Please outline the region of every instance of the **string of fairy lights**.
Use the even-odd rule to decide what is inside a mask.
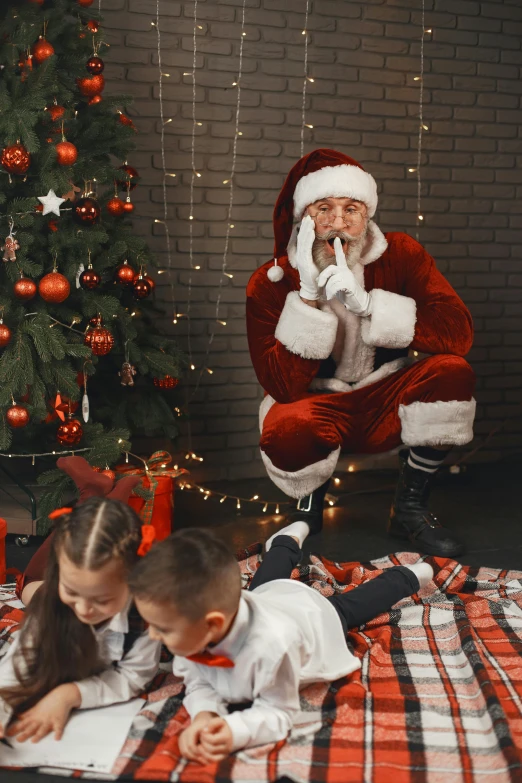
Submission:
[[[419,227],[423,225],[424,218],[421,207],[422,185],[421,169],[422,167],[422,147],[423,133],[430,130],[424,119],[424,47],[426,38],[431,37],[433,32],[432,28],[426,28],[425,23],[425,0],[421,0],[421,25],[420,48],[420,66],[418,75],[414,76],[414,82],[419,82],[419,101],[418,116],[419,124],[418,128],[417,155],[416,167],[411,167],[407,170],[411,173],[416,173],[417,185],[416,210],[416,238],[419,242]]]

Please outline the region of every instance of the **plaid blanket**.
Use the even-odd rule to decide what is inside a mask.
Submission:
[[[180,759],[177,736],[190,720],[182,705],[183,684],[166,671],[158,675],[122,749],[110,779],[161,780],[182,783],[271,783],[281,779],[302,783],[454,783],[522,781],[522,572],[464,567],[451,560],[428,558],[435,571],[435,580],[418,594],[399,603],[391,612],[350,633],[348,640],[363,666],[349,678],[308,687],[302,693],[301,716],[287,741],[236,753],[222,763],[205,767]],[[368,563],[335,563],[314,557],[292,575],[326,595],[354,587],[392,565],[416,562],[417,554],[400,553]],[[19,604],[9,593],[0,593],[0,646],[7,643],[14,625],[20,619]],[[245,585],[257,568],[262,546],[256,545],[238,555]],[[76,777],[87,777],[86,773],[70,773]]]

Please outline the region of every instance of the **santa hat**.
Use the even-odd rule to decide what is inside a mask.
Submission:
[[[306,207],[322,198],[333,197],[346,197],[363,202],[367,206],[369,218],[374,216],[378,202],[376,182],[372,176],[354,159],[342,153],[328,149],[317,149],[300,159],[289,172],[275,206],[273,217],[274,235],[275,239],[274,256],[275,265],[268,270],[269,279],[275,282],[283,277],[283,273],[276,260],[281,256],[286,255],[295,221],[300,220]]]

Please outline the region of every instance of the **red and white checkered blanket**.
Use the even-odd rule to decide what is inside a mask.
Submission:
[[[522,572],[464,567],[451,560],[428,558],[436,572],[435,580],[418,595],[402,601],[389,614],[378,617],[362,629],[349,633],[349,642],[363,667],[346,679],[308,687],[302,693],[302,717],[287,741],[236,753],[220,764],[203,767],[180,759],[177,736],[189,721],[182,704],[183,684],[168,673],[159,674],[150,691],[147,704],[137,716],[113,771],[113,779],[162,780],[183,783],[245,783],[285,779],[300,783],[505,783],[522,779]],[[367,564],[351,563],[338,564],[315,558],[292,575],[327,595],[357,585],[393,565],[416,562],[416,554],[400,553]],[[20,616],[11,595],[0,592],[0,646],[7,641]],[[257,544],[239,555],[245,585],[258,565],[261,547]],[[88,777],[87,773],[76,773],[74,777]]]

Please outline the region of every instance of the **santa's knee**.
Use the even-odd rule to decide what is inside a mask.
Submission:
[[[291,404],[278,406],[284,410],[275,417],[267,417],[264,423],[260,443],[261,452],[267,456],[275,467],[286,471],[295,472],[324,459],[338,446],[334,433],[331,432],[327,422],[322,422],[307,409],[290,403]]]
[[[473,369],[464,358],[452,355],[438,355],[427,360],[426,371],[429,390],[428,395],[431,400],[471,400],[474,392],[476,378]]]

